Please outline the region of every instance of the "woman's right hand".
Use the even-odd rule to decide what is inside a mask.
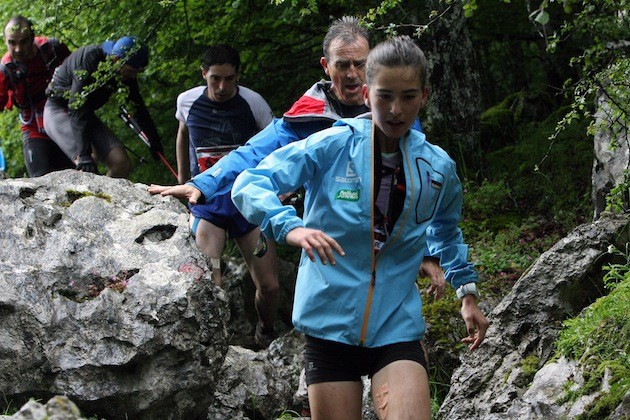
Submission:
[[[288,245],[296,246],[302,248],[307,254],[310,260],[315,262],[315,252],[325,266],[329,261],[332,266],[336,264],[333,250],[339,255],[343,257],[345,253],[337,241],[323,232],[319,230],[302,227],[298,227],[290,231],[286,236],[285,240]]]

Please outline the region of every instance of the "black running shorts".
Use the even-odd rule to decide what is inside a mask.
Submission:
[[[377,372],[392,362],[399,360],[410,360],[419,363],[428,371],[427,363],[424,356],[424,352],[419,341],[404,342],[373,348],[349,345],[332,341],[320,339],[307,335],[304,355],[306,379],[307,385],[324,382],[347,381],[360,381],[362,376],[367,375],[371,378]]]

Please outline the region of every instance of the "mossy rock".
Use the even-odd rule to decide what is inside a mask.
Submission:
[[[549,117],[553,112],[555,108],[552,97],[547,92],[541,91],[529,91],[525,92],[520,92],[510,97],[510,101],[509,108],[512,112],[514,117],[515,124],[522,124],[539,121],[543,121]]]
[[[546,120],[554,111],[555,107],[552,97],[545,91],[522,91],[511,94],[498,104],[488,109],[482,113],[480,118],[481,148],[485,151],[493,151],[516,143],[523,125],[534,122],[540,122]]]
[[[508,145],[514,143],[516,132],[513,115],[512,111],[505,107],[502,103],[485,111],[481,114],[480,127],[480,142],[482,150],[487,151],[495,150]]]

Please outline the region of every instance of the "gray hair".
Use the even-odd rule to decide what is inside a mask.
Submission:
[[[370,82],[383,67],[411,67],[416,69],[420,77],[421,87],[425,87],[427,83],[428,73],[428,63],[425,55],[422,51],[409,36],[404,35],[391,38],[380,43],[373,49],[369,53],[366,64],[366,81],[369,86]]]
[[[329,52],[330,45],[335,39],[339,39],[342,43],[347,44],[355,42],[358,38],[364,38],[367,42],[369,47],[370,41],[369,34],[366,28],[361,25],[358,18],[350,16],[344,16],[335,20],[330,26],[326,34],[322,45],[324,57],[328,60],[330,59]]]

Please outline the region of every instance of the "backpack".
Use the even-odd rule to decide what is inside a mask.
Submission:
[[[43,37],[35,39],[38,49],[38,53],[42,59],[47,70],[49,71],[60,65],[63,60],[63,55],[62,48],[65,48],[57,38],[47,38]],[[15,62],[11,61],[7,63],[0,63],[0,70],[9,82],[9,89],[11,90],[24,79],[27,73],[27,69],[22,65]],[[43,97],[31,98],[32,102],[36,102],[44,98],[42,95],[37,95]],[[14,103],[19,108],[21,108],[20,104]],[[39,41],[43,41],[40,45]]]

